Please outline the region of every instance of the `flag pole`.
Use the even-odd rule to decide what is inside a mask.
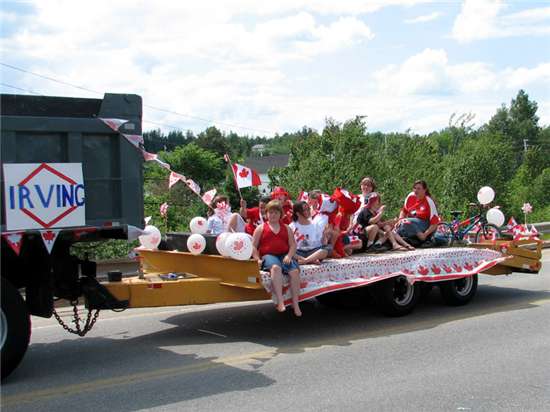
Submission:
[[[233,176],[234,184],[238,192],[241,201],[243,198],[239,187],[237,182],[237,178],[235,174],[235,171],[231,163],[231,161],[228,154],[224,154],[224,159],[228,165],[230,169]]]

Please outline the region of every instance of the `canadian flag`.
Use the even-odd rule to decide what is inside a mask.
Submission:
[[[232,166],[235,179],[237,185],[239,189],[252,186],[257,186],[261,185],[261,180],[259,175],[257,172],[250,168],[234,163]]]
[[[23,236],[24,232],[20,231],[21,232],[3,233],[2,236],[15,253],[18,255],[20,254],[21,246],[22,246]]]
[[[301,191],[296,200],[298,202],[303,201],[307,202],[309,201],[309,197],[308,193],[309,192]]]
[[[217,191],[215,188],[206,192],[202,195],[202,199],[205,204],[209,206],[212,202],[215,196],[216,196]]]

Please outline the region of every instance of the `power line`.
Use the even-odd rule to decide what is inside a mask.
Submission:
[[[230,123],[221,122],[211,119],[204,118],[179,112],[150,105],[144,104],[143,106],[150,109],[191,119],[197,120],[202,122],[247,130],[272,134],[276,134],[273,131],[262,129],[248,127]],[[67,86],[73,87],[78,89],[97,94],[104,95],[101,92],[82,86],[37,73],[15,66],[0,61],[0,65],[18,71],[38,77]],[[168,127],[177,128],[176,126],[163,125]],[[158,123],[159,126],[163,124]],[[148,122],[154,124],[154,122]]]
[[[79,89],[97,94],[103,94],[103,93],[93,90],[87,88],[82,86],[77,85],[60,80],[33,72],[8,64],[1,62],[0,61],[0,65],[25,73],[33,75],[41,78],[61,84]]]
[[[25,89],[19,87],[4,83],[0,83],[0,85],[6,87],[21,91],[26,92],[37,95],[41,96],[42,95],[38,93],[31,90]]]

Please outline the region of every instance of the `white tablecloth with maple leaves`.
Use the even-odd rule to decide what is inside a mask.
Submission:
[[[450,280],[473,275],[490,268],[507,258],[495,250],[462,247],[456,248],[421,249],[409,252],[405,252],[378,254],[362,254],[340,259],[329,259],[318,265],[301,265],[301,280],[300,301],[337,290],[347,289],[362,286],[393,277],[403,275],[407,277],[412,284],[417,281],[430,282]],[[272,292],[271,279],[268,272],[261,272],[261,282],[275,303],[276,299]],[[289,278],[285,275],[284,279],[283,294],[286,304],[290,304]]]

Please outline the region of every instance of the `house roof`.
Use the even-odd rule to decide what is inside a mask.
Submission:
[[[270,169],[274,167],[287,167],[289,159],[289,154],[281,154],[283,155],[258,156],[248,158],[244,161],[244,165],[258,172],[258,173],[265,174]]]

